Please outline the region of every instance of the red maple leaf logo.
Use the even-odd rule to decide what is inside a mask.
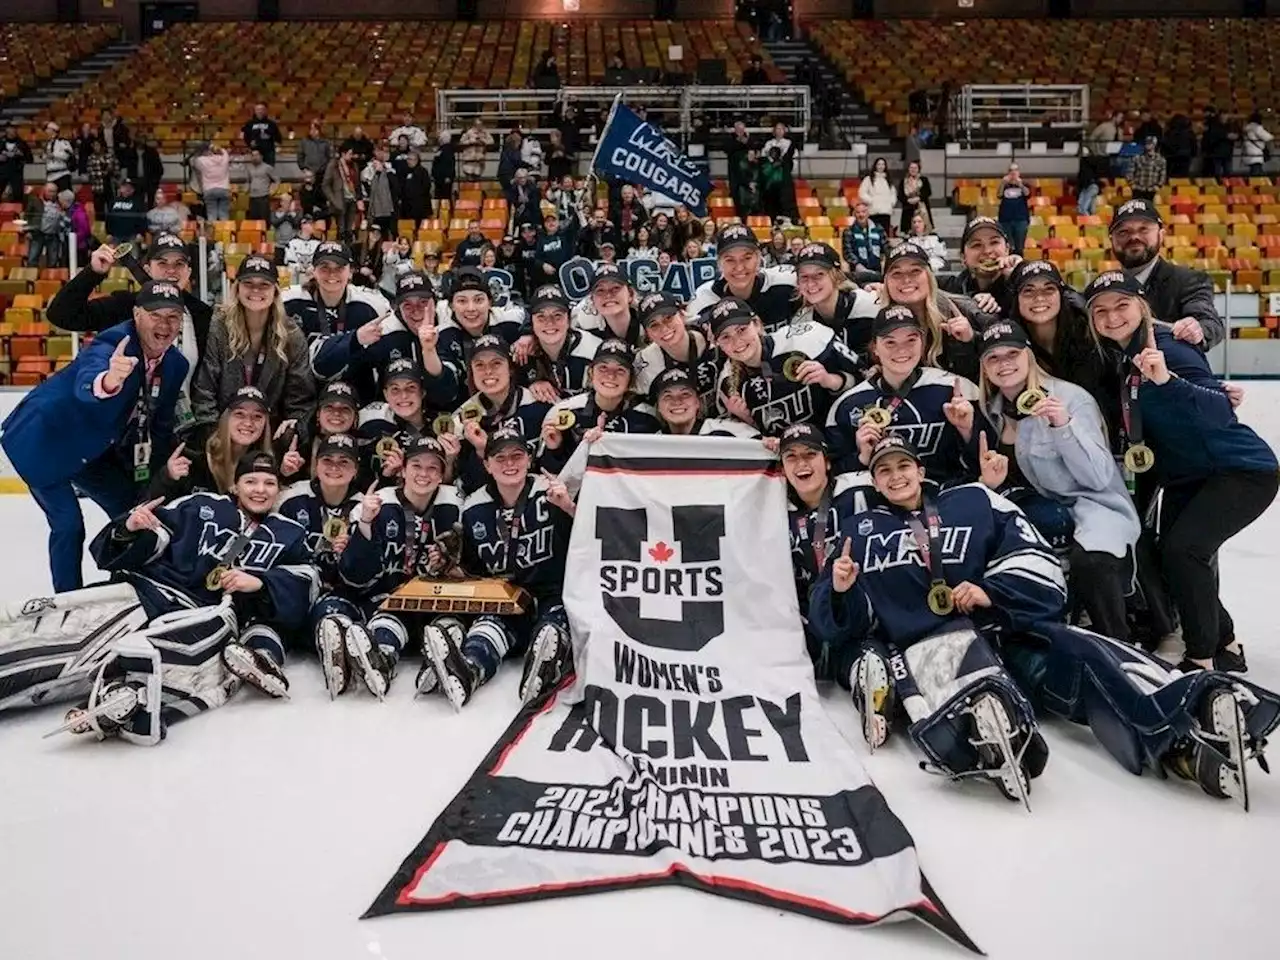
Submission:
[[[674,551],[663,542],[661,540],[647,551],[653,559],[659,563],[664,563],[674,555]]]

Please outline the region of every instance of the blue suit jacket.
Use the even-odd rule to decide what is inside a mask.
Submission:
[[[87,464],[121,445],[127,453],[126,466],[132,466],[133,426],[129,421],[146,378],[141,347],[133,320],[102,331],[74,362],[28,393],[0,427],[0,444],[25,483],[34,488],[72,480]],[[190,364],[175,346],[163,355],[159,369],[159,397],[152,401],[150,428],[153,472],[164,463],[172,449],[176,402]],[[106,371],[116,346],[125,335],[131,337],[125,353],[140,361],[117,394],[102,400],[94,395],[93,384],[98,374]]]

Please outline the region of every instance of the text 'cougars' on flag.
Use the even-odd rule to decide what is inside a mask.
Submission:
[[[819,702],[791,580],[784,486],[775,458],[754,440],[609,434],[589,448],[570,545],[564,596],[577,675],[522,711],[365,915],[489,904],[673,883],[857,926],[913,916],[976,952],[921,873],[913,841]]]
[[[620,101],[616,101],[600,140],[593,163],[595,171],[629,182],[638,184],[665,195],[686,206],[697,216],[705,216],[712,185],[708,174],[679,151],[678,147],[653,125],[643,120]]]

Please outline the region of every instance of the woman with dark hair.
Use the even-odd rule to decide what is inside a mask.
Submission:
[[[931,186],[928,178],[921,175],[920,161],[912,160],[908,164],[906,173],[897,188],[897,199],[901,207],[900,222],[900,232],[905,235],[911,232],[913,216],[922,215],[928,227],[933,227],[929,205],[931,194]]]
[[[1035,360],[1046,373],[1082,386],[1092,394],[1098,393],[1102,375],[1102,354],[1090,332],[1088,318],[1078,294],[1067,286],[1056,266],[1049,260],[1025,260],[1016,267],[1010,277],[1013,298],[1011,318],[1026,330]]]
[[[868,206],[871,220],[880,226],[887,237],[890,233],[893,208],[897,198],[896,192],[889,179],[887,159],[878,156],[873,162],[871,172],[862,180],[859,191],[859,199]]]

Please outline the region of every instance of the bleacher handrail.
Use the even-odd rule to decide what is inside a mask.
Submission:
[[[951,113],[955,127],[953,135],[969,144],[984,131],[1000,133],[999,139],[1015,139],[1025,145],[1031,143],[1033,131],[1043,130],[1047,118],[1051,130],[1080,134],[1075,139],[1083,139],[1089,124],[1089,84],[1020,84],[966,84],[954,98]]]

